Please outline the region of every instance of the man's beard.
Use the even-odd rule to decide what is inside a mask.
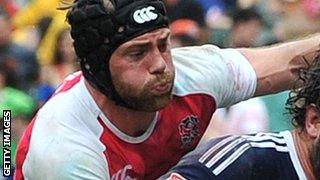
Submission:
[[[316,140],[312,147],[311,155],[310,160],[311,158],[311,163],[313,170],[314,175],[316,179],[316,180],[320,180],[320,135],[319,135]]]
[[[172,93],[174,77],[174,73],[173,72],[169,72],[159,75],[155,76],[154,78],[150,80],[145,84],[141,90],[137,90],[136,88],[129,85],[124,85],[126,84],[115,80],[113,82],[116,90],[120,96],[131,109],[139,111],[154,112],[160,109],[165,107],[168,104],[172,97]],[[162,94],[158,95],[152,93],[152,87],[153,89],[156,84],[160,84],[165,83],[170,84],[170,89],[166,92]]]

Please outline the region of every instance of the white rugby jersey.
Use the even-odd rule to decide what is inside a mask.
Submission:
[[[154,179],[168,171],[170,167],[176,164],[182,156],[196,147],[210,121],[212,115],[216,108],[230,105],[253,96],[256,86],[256,76],[254,70],[247,60],[237,51],[233,49],[222,50],[212,45],[205,46],[180,48],[172,50],[172,55],[176,73],[173,90],[173,98],[167,106],[157,112],[154,119],[145,133],[138,137],[131,137],[120,131],[100,110],[85,86],[83,77],[81,73],[76,73],[68,77],[54,95],[39,111],[27,129],[19,145],[16,160],[17,167],[15,173],[15,179],[44,179],[48,180],[69,179]]]
[[[177,165],[159,179],[174,180],[198,180],[203,179],[226,180],[307,180],[306,176],[301,165],[296,151],[291,133],[288,131],[284,131],[279,133],[261,133],[239,136],[228,136],[213,139],[198,147],[193,151],[184,156]]]

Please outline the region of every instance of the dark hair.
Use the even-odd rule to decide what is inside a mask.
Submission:
[[[292,124],[296,127],[300,127],[304,130],[305,120],[306,110],[310,104],[315,104],[318,109],[320,109],[320,54],[316,55],[312,64],[307,68],[300,71],[298,82],[300,86],[302,82],[302,87],[300,88],[295,88],[291,91],[288,99],[286,103],[287,107],[286,107],[289,111],[289,112],[292,116]]]
[[[244,9],[238,10],[238,11],[234,13],[233,18],[234,25],[235,24],[245,22],[252,20],[256,20],[260,22],[262,25],[263,23],[263,18],[261,16],[255,9],[251,8],[249,9]]]

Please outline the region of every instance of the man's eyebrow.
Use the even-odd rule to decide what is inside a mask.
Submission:
[[[132,42],[131,43],[126,45],[125,47],[127,50],[135,48],[143,48],[151,44],[151,41],[149,40],[136,40]]]
[[[134,40],[125,46],[126,49],[128,50],[134,48],[145,48],[151,44],[152,43],[151,41],[147,39],[142,39],[144,40],[136,39],[138,40]],[[170,36],[170,32],[167,32],[165,33],[159,37],[158,41],[166,41],[168,40]]]
[[[142,42],[136,42],[132,44],[128,45],[127,49],[128,47],[128,49],[132,49],[135,48],[133,49],[138,48],[145,48],[150,45],[151,45],[151,41],[142,41],[144,42],[140,41]]]

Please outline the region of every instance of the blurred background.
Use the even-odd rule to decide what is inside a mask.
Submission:
[[[65,77],[69,74],[79,69],[70,34],[70,29],[65,20],[65,12],[56,10],[59,5],[59,0],[0,0],[0,110],[11,109],[13,114],[12,127],[12,152],[16,151],[16,146],[26,127],[36,112],[50,97]],[[172,34],[172,47],[199,45],[206,43],[214,44],[222,48],[231,47],[260,47],[303,37],[320,30],[320,0],[179,0],[164,0],[170,17]],[[208,138],[231,133],[239,134],[246,133],[251,133],[259,131],[272,132],[291,128],[290,118],[285,109],[285,102],[288,96],[288,91],[278,94],[252,99],[224,109],[220,109],[216,112],[203,140]],[[2,159],[0,154],[0,163]]]

